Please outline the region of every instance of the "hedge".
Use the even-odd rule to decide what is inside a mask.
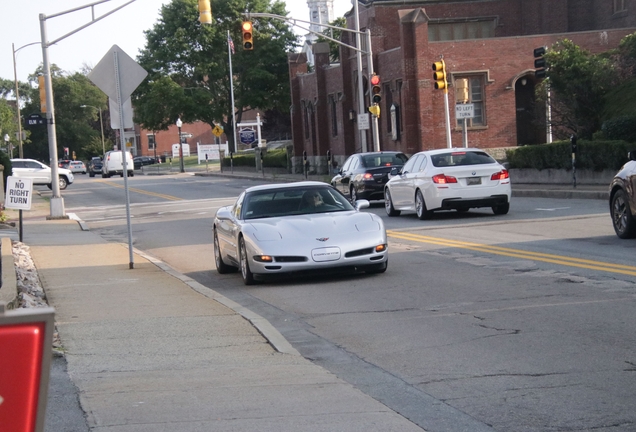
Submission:
[[[548,144],[530,145],[507,150],[506,155],[509,168],[528,168],[541,170],[546,169],[572,169],[572,154],[570,141],[560,141]],[[636,150],[636,143],[631,143],[624,141],[591,141],[579,140],[577,143],[576,168],[600,171],[607,169],[612,170],[619,170],[628,160],[627,155],[629,151]]]

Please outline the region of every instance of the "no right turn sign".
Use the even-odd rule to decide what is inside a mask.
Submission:
[[[7,179],[7,190],[5,198],[5,208],[25,210],[30,210],[32,201],[32,179],[28,179],[9,176]]]

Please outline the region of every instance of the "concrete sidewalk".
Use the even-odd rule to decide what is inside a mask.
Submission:
[[[29,246],[50,305],[56,309],[56,321],[68,364],[68,372],[79,392],[80,402],[91,430],[115,432],[132,431],[295,431],[416,431],[420,428],[375,400],[302,357],[264,320],[218,294],[137,251],[134,269],[129,269],[128,245],[109,243],[90,231],[83,231],[77,220],[48,221],[43,218],[24,222],[24,242]]]

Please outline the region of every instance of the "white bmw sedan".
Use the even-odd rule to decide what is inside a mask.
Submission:
[[[294,273],[317,272],[324,275],[336,271],[363,271],[367,273],[381,273],[386,271],[388,262],[388,251],[386,231],[382,219],[376,214],[358,211],[369,206],[369,200],[358,200],[354,207],[341,192],[322,182],[305,182],[255,186],[245,190],[233,205],[221,208],[216,213],[213,228],[214,254],[217,271],[222,274],[240,270],[245,284],[250,285],[268,276]]]
[[[415,211],[419,219],[428,219],[434,211],[447,210],[467,211],[471,208],[490,207],[495,215],[508,214],[511,195],[511,185],[508,171],[487,153],[481,150],[472,148],[462,148],[460,149],[440,149],[420,152],[413,155],[401,169],[392,171],[392,177],[387,183],[384,190],[386,212],[390,216],[398,216],[403,211]]]

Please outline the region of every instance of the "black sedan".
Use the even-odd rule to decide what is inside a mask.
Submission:
[[[636,237],[636,192],[634,187],[636,183],[636,151],[630,151],[628,155],[629,160],[615,176],[610,185],[610,213],[614,229],[618,237],[624,239]]]
[[[332,186],[350,197],[351,201],[354,202],[359,199],[374,200],[384,200],[384,186],[387,182],[389,173],[393,167],[401,168],[408,159],[406,155],[400,152],[388,151],[383,152],[369,152],[353,154],[347,159],[338,173],[331,181]]]
[[[134,167],[137,170],[142,168],[142,166],[155,164],[156,163],[156,159],[152,157],[148,156],[138,156],[133,159]]]

